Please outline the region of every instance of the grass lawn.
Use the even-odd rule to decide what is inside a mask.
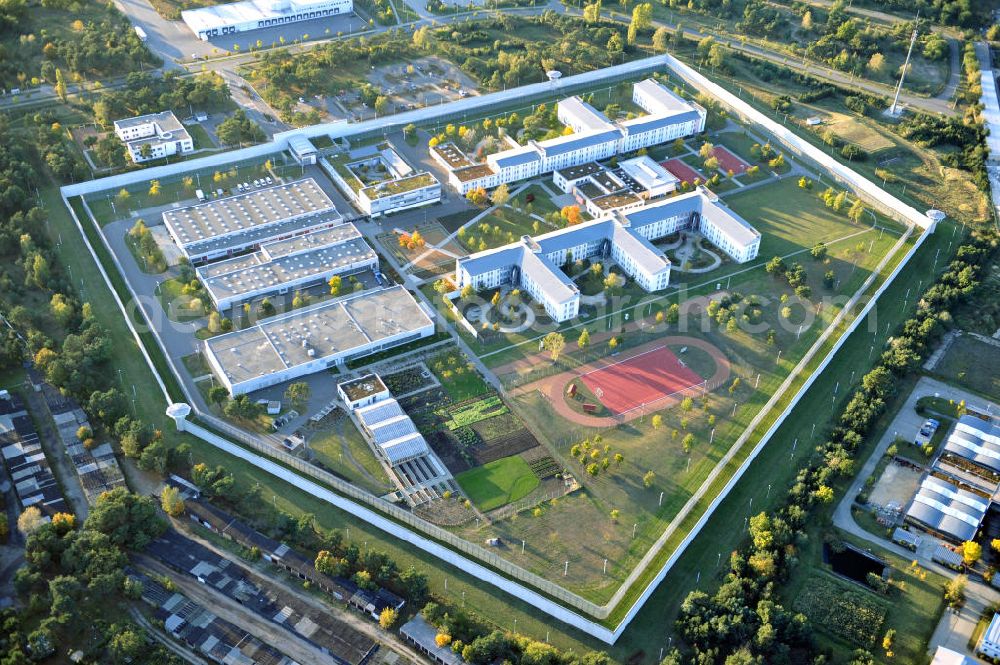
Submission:
[[[225,172],[209,169],[160,180],[160,191],[154,195],[150,193],[149,182],[141,182],[122,188],[129,193],[122,197],[121,190],[100,192],[87,196],[87,203],[99,224],[104,225],[148,208],[160,208],[177,203],[192,205],[196,203],[195,190],[201,188],[207,193],[219,189],[227,190],[234,187],[240,182],[250,181],[272,173],[266,167],[267,157],[252,162],[232,164]],[[276,163],[280,158],[272,157]]]
[[[196,150],[201,149],[209,149],[217,147],[209,134],[201,124],[193,124],[184,126],[191,136]]]
[[[548,192],[544,188],[537,184],[533,184],[526,188],[517,196],[512,198],[508,205],[524,210],[526,203],[526,198],[530,195],[535,196],[530,203],[533,213],[544,216],[552,212],[557,212],[559,209],[552,200]]]
[[[537,235],[535,227],[539,227],[539,232],[554,230],[548,225],[520,212],[510,208],[505,208],[501,211],[494,211],[466,229],[464,233],[458,236],[460,242],[469,252],[474,252],[497,247],[517,241],[522,235]]]
[[[540,482],[528,465],[520,456],[515,455],[497,460],[476,468],[461,473],[455,478],[466,494],[480,510],[489,511],[523,498],[532,492]]]
[[[935,368],[935,373],[941,375],[946,381],[959,384],[992,399],[1000,394],[1000,347],[989,344],[969,335],[963,335],[955,340]]]
[[[794,178],[785,178],[774,183],[758,187],[746,192],[735,192],[725,198],[726,204],[753,225],[762,235],[759,257],[766,260],[774,256],[783,256],[796,251],[810,248],[818,242],[828,242],[862,231],[871,226],[871,218],[867,216],[860,224],[853,224],[846,215],[846,209],[839,213],[826,206],[817,194],[824,189],[817,182],[811,190],[801,189]]]
[[[316,454],[316,459],[333,472],[355,484],[377,495],[382,495],[392,489],[392,484],[361,434],[351,420],[345,416],[324,425],[316,430],[309,439],[309,447]]]

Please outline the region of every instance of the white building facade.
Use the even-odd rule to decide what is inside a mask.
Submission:
[[[140,163],[178,154],[186,154],[194,151],[193,138],[170,110],[163,112],[119,120],[114,123],[115,133],[125,144],[133,162]]]
[[[461,166],[451,163],[432,152],[437,160],[449,171],[449,183],[463,195],[478,188],[489,189],[502,184],[535,177],[544,173],[604,159],[704,131],[707,112],[700,105],[683,99],[653,79],[647,79],[633,86],[633,100],[649,114],[631,120],[612,122],[606,116],[576,97],[560,101],[557,107],[557,116],[562,123],[573,129],[574,133],[543,141],[535,141],[488,156],[483,170],[466,159]]]
[[[351,13],[353,9],[353,0],[241,0],[243,1],[182,11],[181,18],[200,39],[207,41],[213,38],[242,32],[314,19]]]
[[[744,220],[723,206],[711,192],[700,188],[693,192],[647,205],[628,212],[618,211],[606,217],[531,238],[525,237],[515,243],[457,259],[455,278],[460,289],[470,285],[476,290],[493,289],[505,285],[521,288],[542,305],[552,319],[561,323],[574,317],[579,313],[580,291],[560,268],[568,262],[596,257],[609,257],[644,290],[653,293],[669,286],[671,262],[651,241],[684,230],[698,231],[737,261],[744,262],[756,258],[761,235]]]

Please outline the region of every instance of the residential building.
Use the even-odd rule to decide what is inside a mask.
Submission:
[[[456,259],[456,281],[459,288],[470,285],[476,290],[493,289],[505,284],[521,288],[542,305],[551,319],[562,322],[575,317],[579,312],[580,291],[560,267],[572,261],[597,257],[610,258],[645,291],[658,291],[668,287],[671,263],[651,242],[684,229],[698,231],[737,261],[744,262],[755,258],[759,250],[760,234],[748,223],[726,207],[709,190],[700,189],[630,210],[620,210],[608,216],[531,238],[526,236],[515,243]],[[587,175],[581,176],[579,172],[563,173],[560,180],[567,184],[595,176],[585,168]]]
[[[648,113],[635,119],[614,122],[578,97],[561,100],[557,107],[557,118],[574,133],[542,141],[531,141],[488,156],[484,164],[476,164],[453,145],[436,146],[431,155],[449,171],[449,181],[462,195],[480,187],[487,189],[506,183],[531,178],[546,173],[612,157],[703,131],[707,112],[700,105],[683,99],[652,78],[633,85],[633,100]]]
[[[238,2],[181,11],[181,17],[194,34],[204,41],[217,37],[274,26],[350,13],[353,12],[353,0],[243,0]]]
[[[131,158],[136,164],[177,154],[186,154],[194,151],[193,139],[171,110],[114,121],[115,134],[125,143]]]

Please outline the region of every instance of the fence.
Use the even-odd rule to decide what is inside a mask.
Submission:
[[[854,170],[849,168],[782,125],[773,120],[753,107],[748,103],[670,55],[664,55],[666,65],[688,84],[713,96],[743,120],[761,127],[776,138],[799,158],[806,158],[840,182],[848,185],[887,215],[907,225],[915,225],[932,232],[935,222],[912,207],[893,196]]]
[[[581,610],[592,616],[599,617],[607,614],[608,610],[508,561],[495,552],[467,541],[414,515],[398,506],[373,495],[334,475],[210,415],[199,414],[198,419],[206,423],[212,428],[232,437],[253,450],[264,454],[266,458],[244,452],[240,456],[262,469],[274,473],[268,467],[271,457],[284,466],[314,479],[335,490],[340,496],[334,504],[352,514],[383,528],[365,514],[365,506],[390,517],[389,524],[400,522],[455,550],[471,556],[500,571],[506,576],[527,583],[568,606]],[[187,422],[184,430],[213,445],[226,449],[220,442],[226,441],[217,434],[199,425]],[[411,531],[400,533],[397,525],[392,529],[382,529],[408,542],[414,542],[416,535]],[[451,557],[440,557],[469,572],[473,572],[456,562],[453,552]],[[301,482],[301,477],[290,482],[309,491]],[[460,559],[470,565],[477,565],[467,560]],[[325,497],[310,491],[314,496]],[[521,590],[514,590],[516,596]],[[576,615],[579,620],[588,621]]]

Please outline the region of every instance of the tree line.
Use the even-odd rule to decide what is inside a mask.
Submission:
[[[729,569],[720,587],[712,594],[699,590],[689,593],[682,605],[676,628],[692,652],[686,661],[679,651],[668,654],[665,664],[754,663],[826,662],[826,656],[820,654],[807,619],[780,606],[779,589],[789,578],[807,537],[805,523],[834,499],[834,482],[855,473],[855,456],[906,375],[915,369],[941,338],[951,317],[950,311],[974,300],[985,271],[997,254],[998,236],[992,232],[977,232],[959,248],[948,268],[921,297],[915,315],[906,321],[881,356],[877,365],[861,379],[861,383],[805,466],[799,472],[783,503],[770,513],[761,512],[749,519],[749,538],[730,556]],[[865,654],[856,654],[857,662],[867,662]]]

